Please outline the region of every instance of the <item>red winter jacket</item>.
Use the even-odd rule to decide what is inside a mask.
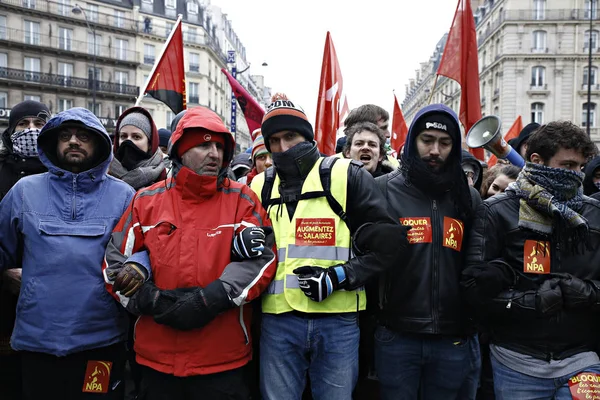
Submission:
[[[218,186],[216,176],[201,176],[179,164],[179,159],[173,154],[177,169],[174,177],[139,191],[114,231],[107,249],[105,266],[112,268],[127,261],[129,257],[140,251],[148,250],[153,280],[159,289],[172,289],[198,286],[205,287],[216,279],[223,281],[234,308],[221,314],[203,328],[189,331],[181,331],[156,323],[151,316],[141,316],[137,323],[135,334],[135,349],[139,363],[161,372],[181,376],[187,376],[216,373],[237,368],[246,364],[251,356],[250,320],[252,307],[244,304],[260,296],[275,275],[276,263],[274,254],[269,248],[258,258],[236,262],[231,260],[231,248],[233,236],[246,226],[271,226],[268,218],[256,196],[248,187],[225,178]],[[186,114],[177,126],[173,148],[185,127],[206,126],[207,117]]]

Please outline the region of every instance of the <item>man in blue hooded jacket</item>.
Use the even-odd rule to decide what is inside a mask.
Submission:
[[[413,227],[408,233],[409,248],[403,262],[389,269],[381,299],[381,311],[375,335],[375,350],[376,366],[381,386],[382,399],[455,399],[461,386],[479,359],[471,354],[473,335],[469,328],[460,297],[460,278],[463,267],[464,232],[470,224],[474,207],[481,202],[478,192],[469,186],[461,165],[461,132],[457,117],[451,109],[441,104],[433,104],[419,111],[411,124],[403,154],[400,170],[376,179],[386,193],[390,213],[404,225]],[[475,379],[467,397],[473,398],[477,383]]]
[[[17,317],[11,341],[12,348],[22,352],[23,386],[24,399],[58,398],[65,399],[83,399],[88,398],[123,399],[122,377],[124,364],[127,320],[121,307],[106,291],[101,268],[105,250],[113,229],[133,197],[134,192],[129,185],[106,174],[113,156],[108,134],[94,114],[84,108],[74,108],[60,113],[46,123],[38,138],[38,154],[49,172],[22,178],[8,193],[0,203],[0,270],[15,265],[22,267],[22,287],[17,307]]]

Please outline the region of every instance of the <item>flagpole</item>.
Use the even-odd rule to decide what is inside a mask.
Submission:
[[[182,14],[178,14],[178,18],[161,51],[160,55],[157,59],[145,83],[144,88],[140,93],[136,101],[135,106],[139,106],[142,101],[148,86],[163,56],[171,41],[173,36],[179,25],[182,21]]]
[[[434,94],[434,90],[437,84],[437,83],[439,76],[437,73],[431,90],[431,92],[430,97],[428,103],[429,104],[431,104],[432,99]]]

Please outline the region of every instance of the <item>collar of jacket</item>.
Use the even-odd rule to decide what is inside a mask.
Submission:
[[[217,192],[217,184],[218,176],[213,176],[199,175],[189,168],[182,165],[175,178],[176,184],[175,186],[176,190],[180,192],[184,200],[199,200],[211,197]]]
[[[63,169],[53,165],[50,166],[49,171],[56,180],[61,183],[70,187],[76,182],[77,184],[77,191],[85,193],[86,192],[91,192],[94,187],[99,184],[107,178],[106,167],[105,162],[95,167],[79,173],[74,173]]]

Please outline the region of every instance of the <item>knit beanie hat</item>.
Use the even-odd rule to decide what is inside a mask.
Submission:
[[[171,136],[171,131],[167,129],[163,128],[158,129],[159,139],[159,146],[161,146],[168,147],[168,143]]]
[[[46,122],[50,117],[50,112],[47,106],[40,102],[32,100],[26,100],[14,106],[11,110],[8,125],[8,131],[12,134],[18,122],[24,118],[31,117],[37,117],[42,119]]]
[[[443,132],[448,133],[453,140],[457,143],[461,142],[460,132],[456,130],[456,124],[448,114],[440,112],[433,112],[422,116],[414,128],[414,132],[418,134],[426,130],[437,130]]]
[[[217,133],[209,131],[203,128],[188,128],[177,142],[177,154],[180,159],[185,152],[186,152],[190,149],[199,145],[205,142],[215,142],[225,146],[225,138],[224,133]]]
[[[125,126],[129,125],[134,126],[138,128],[143,131],[143,133],[147,136],[150,143],[152,139],[152,126],[147,116],[139,112],[132,112],[123,117],[120,123],[119,128],[120,129]]]
[[[251,157],[252,162],[254,162],[255,158],[260,155],[268,153],[268,150],[267,150],[265,145],[263,136],[260,133],[256,138],[253,143]]]
[[[272,102],[268,107],[263,119],[261,129],[266,149],[270,152],[269,141],[270,136],[278,132],[284,131],[288,130],[300,134],[308,141],[314,141],[314,134],[313,129],[301,107],[297,106],[293,102],[289,100],[285,94],[276,93],[272,98]]]

